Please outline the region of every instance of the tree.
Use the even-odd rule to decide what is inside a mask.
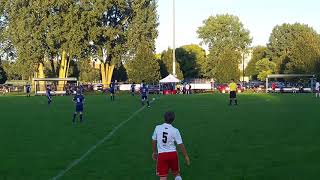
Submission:
[[[129,53],[131,54],[135,54],[137,49],[140,45],[140,44],[144,43],[144,45],[153,51],[155,51],[155,41],[158,36],[158,32],[157,28],[159,24],[158,22],[157,7],[157,1],[155,0],[134,0],[136,1],[132,1],[131,10],[132,8],[131,17],[129,18],[133,19],[130,22],[127,35],[127,46],[129,49]]]
[[[249,31],[245,29],[243,25],[240,21],[238,17],[227,14],[223,15],[211,16],[205,20],[203,26],[199,28],[197,32],[200,39],[202,39],[202,43],[206,44],[209,48],[210,54],[206,60],[204,67],[205,75],[207,77],[214,77],[220,82],[224,82],[229,81],[228,77],[229,78],[239,79],[240,72],[238,67],[240,63],[241,58],[241,54],[245,52],[248,47],[251,43],[252,39],[250,38]]]
[[[4,70],[1,64],[0,65],[0,84],[2,84],[6,82],[7,78],[6,72]]]
[[[21,79],[21,75],[17,72],[19,72],[19,70],[16,64],[16,63],[8,61],[2,61],[2,67],[4,71],[6,74],[7,80],[17,80]]]
[[[59,75],[61,78],[69,76],[72,70],[68,68],[75,61],[86,60],[90,58],[97,59],[101,62],[101,74],[103,84],[108,85],[111,80],[114,68],[119,67],[123,64],[127,56],[130,60],[135,56],[137,43],[145,42],[151,50],[155,48],[154,41],[158,34],[156,28],[158,26],[155,0],[139,0],[135,1],[129,0],[83,0],[79,1],[61,0],[45,1],[41,0],[27,1],[15,0],[2,0],[0,3],[0,47],[6,46],[11,48],[10,52],[14,52],[20,64],[27,64],[28,68],[20,70],[29,70],[23,74],[33,74],[28,71],[38,72],[39,76],[44,76],[42,65],[48,60],[50,69],[45,71],[50,72],[49,76]],[[5,51],[6,57],[10,57],[8,51]]]
[[[85,82],[90,82],[99,81],[101,79],[99,70],[93,68],[89,59],[85,60],[82,60],[77,62],[77,66],[79,70],[79,77],[80,81]]]
[[[143,80],[150,83],[158,82],[160,77],[159,66],[155,58],[154,52],[155,50],[155,40],[158,35],[157,26],[158,28],[158,16],[156,11],[157,5],[155,0],[137,0],[132,2],[131,8],[132,10],[130,19],[131,18],[129,26],[127,33],[127,37],[128,57],[126,58],[127,66],[126,64],[128,76],[130,82],[140,82]]]
[[[211,57],[212,54],[208,55],[210,59],[214,59],[214,61],[212,61],[212,67],[214,67],[214,76],[210,76],[213,77],[215,77],[217,82],[228,82],[232,79],[239,80],[240,78],[239,59],[241,59],[241,55],[233,50],[231,49],[227,49],[227,47],[224,51],[219,54],[219,56],[215,57]]]
[[[206,54],[205,50],[198,45],[193,44],[189,45],[182,46],[176,49],[176,53],[177,61],[180,65],[183,75],[186,78],[195,78],[202,77],[203,75],[203,67],[205,62]]]
[[[20,68],[21,71],[26,71],[23,74],[22,78],[27,79],[26,75],[32,75],[36,68],[35,64],[42,63],[44,58],[47,53],[46,35],[48,30],[46,25],[47,21],[47,12],[49,1],[33,0],[35,1],[24,1],[14,0],[10,1],[4,0],[2,6],[9,22],[5,31],[7,38],[11,41],[13,45],[16,50],[17,54],[18,65],[27,65],[27,68]]]
[[[275,72],[276,68],[276,64],[275,63],[270,61],[268,58],[263,58],[265,59],[262,59],[256,62],[256,71],[258,72],[258,76],[257,76],[259,80],[264,81],[266,80],[267,76]]]
[[[315,74],[320,75],[320,42],[320,38],[317,36],[315,36],[305,32],[301,32],[301,37],[298,37],[294,43],[292,48],[288,56],[288,60],[285,62],[287,62],[285,66],[285,73],[297,73],[304,74],[302,73],[311,74]]]
[[[119,82],[124,82],[128,80],[128,76],[127,71],[123,63],[122,63],[117,67],[115,68],[112,79],[113,81],[117,80]]]
[[[160,67],[161,67],[160,71],[161,73],[161,77],[164,78],[170,74],[172,74],[173,70],[173,50],[170,48],[168,48],[168,49],[162,52],[161,55],[161,61],[159,61]],[[184,78],[183,75],[182,71],[181,71],[179,62],[176,62],[176,74],[178,79],[182,79]]]
[[[160,77],[160,68],[155,58],[152,50],[145,44],[137,48],[137,52],[134,59],[128,63],[126,67],[128,75],[129,80],[130,82],[141,83],[143,80],[148,83],[156,83],[159,81]]]
[[[318,33],[311,27],[308,26],[308,25],[296,23],[294,24],[284,24],[276,26],[273,30],[270,36],[268,46],[268,56],[272,61],[276,63],[277,67],[276,71],[279,73],[314,73],[318,72],[312,67],[317,67],[319,56],[320,37]]]
[[[254,47],[252,51],[252,55],[251,59],[248,64],[245,70],[246,75],[251,77],[253,79],[257,79],[258,73],[259,73],[256,68],[256,63],[260,60],[266,58],[267,54],[267,47],[263,46],[256,46],[258,47]]]

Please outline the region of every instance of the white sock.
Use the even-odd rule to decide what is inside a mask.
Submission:
[[[181,176],[177,176],[176,175],[175,180],[182,180]]]

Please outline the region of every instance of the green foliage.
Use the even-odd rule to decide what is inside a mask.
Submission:
[[[227,46],[229,49],[241,51],[247,48],[251,43],[252,39],[250,38],[249,31],[245,29],[239,18],[236,16],[225,14],[223,15],[211,16],[205,20],[203,26],[199,28],[197,32],[199,37],[203,40],[203,43],[209,46],[209,49],[215,49],[222,48]],[[223,51],[223,49],[220,50]]]
[[[257,76],[259,80],[264,81],[266,80],[267,76],[275,72],[276,70],[276,63],[272,62],[267,58],[263,58],[265,59],[262,59],[256,62],[256,68],[257,72],[259,72],[258,76]]]
[[[21,79],[21,75],[17,72],[20,72],[16,70],[18,70],[17,65],[16,63],[8,61],[2,61],[2,67],[6,74],[7,78],[7,80],[17,80]]]
[[[170,74],[174,73],[173,72],[173,50],[169,48],[168,49],[162,52],[161,55],[161,60],[157,62],[159,62],[160,66],[161,77],[164,78]],[[179,62],[176,62],[176,72],[177,78],[181,80],[182,79],[184,78],[183,74],[181,70]]]
[[[127,71],[124,65],[123,64],[122,62],[118,67],[115,68],[113,74],[112,81],[117,80],[119,82],[124,82],[128,80],[128,76]]]
[[[267,52],[267,47],[263,46],[256,46],[258,47],[254,47],[252,51],[252,55],[251,59],[248,64],[245,70],[245,74],[253,79],[256,79],[259,73],[256,68],[256,63],[260,60],[266,58]]]
[[[147,45],[141,45],[141,46],[137,48],[137,52],[133,60],[128,62],[126,67],[127,69],[128,77],[130,82],[141,83],[143,80],[148,83],[157,83],[160,79],[160,69],[159,65],[155,59],[153,52]]]
[[[19,69],[22,70],[28,70],[23,74],[33,74],[28,71],[36,71],[37,64],[46,61],[45,58],[54,59],[61,59],[61,55],[63,50],[68,53],[69,58],[77,60],[84,60],[93,57],[104,63],[114,64],[120,66],[127,55],[134,56],[136,52],[136,48],[139,43],[144,42],[153,51],[155,48],[155,39],[157,36],[158,17],[156,12],[157,4],[156,0],[138,0],[134,1],[130,0],[97,0],[93,1],[89,0],[74,1],[64,0],[43,1],[43,0],[26,1],[16,0],[2,0],[0,3],[0,49],[7,49],[6,54],[11,55],[16,54],[20,64],[28,64],[28,69]],[[50,77],[58,73],[55,65],[52,61],[46,70]],[[76,74],[72,72],[74,68],[70,68],[69,75]],[[3,48],[5,44],[7,48]],[[10,54],[7,52],[15,52]]]
[[[219,54],[219,56],[212,57],[212,54],[209,55],[208,60],[208,61],[213,64],[208,64],[214,69],[210,69],[212,70],[208,72],[209,77],[214,77],[215,77],[217,82],[223,83],[228,82],[232,79],[239,80],[240,78],[239,59],[241,59],[241,57],[240,53],[234,51],[226,48],[224,51]],[[209,73],[212,73],[211,76],[210,75]]]
[[[131,18],[127,33],[127,46],[129,53],[129,58],[127,58],[127,63],[126,65],[128,78],[130,82],[134,82],[138,83],[144,80],[149,83],[153,83],[157,82],[160,78],[159,65],[155,59],[155,55],[153,53],[155,49],[155,40],[158,35],[157,26],[158,28],[158,16],[156,11],[157,5],[155,0],[138,0],[132,1],[131,8]]]
[[[205,59],[206,58],[206,54],[205,50],[198,45],[192,44],[191,45],[187,45],[177,48],[176,51],[177,62],[179,62],[181,70],[183,74],[183,77],[188,78],[196,78],[201,77],[203,76]]]
[[[1,64],[0,65],[0,84],[2,84],[6,82],[7,78],[6,72],[4,70]]]
[[[250,38],[249,31],[245,29],[243,25],[240,21],[238,17],[227,14],[223,15],[211,16],[205,20],[203,26],[199,28],[197,32],[200,39],[201,38],[204,44],[208,45],[210,53],[203,67],[204,67],[205,77],[212,77],[216,78],[218,82],[228,82],[232,78],[239,79],[240,71],[238,67],[240,63],[241,57],[241,53],[245,52],[248,47],[251,43],[252,39]]]
[[[293,46],[291,51],[290,51],[286,65],[285,73],[298,73],[315,74],[320,75],[320,40],[319,36],[312,35],[308,33],[303,32],[302,34],[301,32],[301,37],[298,37],[294,43],[295,43]]]
[[[79,70],[79,77],[81,82],[92,82],[97,81],[101,79],[100,75],[100,71],[93,68],[90,60],[82,60],[77,62],[77,66]]]
[[[29,62],[31,61],[26,61],[19,60],[15,61],[2,61],[2,66],[4,72],[5,72],[7,80],[29,80],[29,76],[30,78],[33,74],[33,63]]]
[[[318,33],[312,28],[307,25],[296,23],[294,24],[284,24],[276,26],[273,30],[270,36],[268,47],[268,56],[271,60],[277,64],[277,73],[320,73],[316,70],[319,68],[319,59],[320,37]]]
[[[138,46],[143,42],[145,46],[152,50],[153,52],[155,49],[155,39],[157,38],[158,34],[157,28],[159,24],[158,22],[157,7],[156,0],[134,0],[136,1],[132,1],[131,10],[132,8],[131,17],[132,19],[129,26],[127,36],[128,40],[127,41],[127,46],[132,54],[135,54],[136,51]]]

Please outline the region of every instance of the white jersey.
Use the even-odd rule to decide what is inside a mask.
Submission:
[[[319,91],[320,89],[320,83],[318,81],[316,84],[316,90]]]
[[[176,150],[176,148],[175,143],[179,144],[178,145],[183,143],[182,140],[179,130],[175,128],[170,124],[164,123],[164,124],[156,126],[152,138],[153,140],[157,141],[157,143],[158,153],[175,152]]]

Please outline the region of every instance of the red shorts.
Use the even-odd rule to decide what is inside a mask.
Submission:
[[[157,165],[157,175],[160,177],[167,177],[168,175],[169,170],[171,170],[174,176],[178,175],[180,172],[178,156],[177,152],[169,152],[167,153],[160,153],[158,154]]]

